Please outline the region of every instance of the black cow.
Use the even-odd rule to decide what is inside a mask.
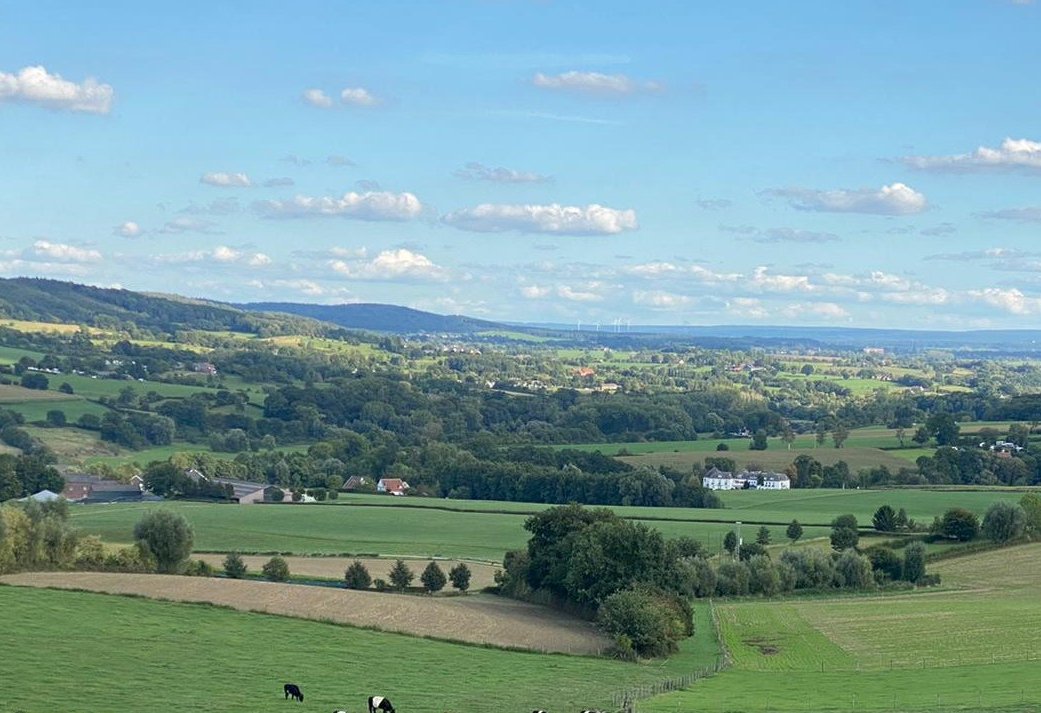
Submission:
[[[291,697],[302,703],[304,700],[304,696],[298,685],[290,683],[286,683],[284,686],[285,699],[287,700]]]
[[[389,699],[381,696],[373,696],[368,698],[368,709],[369,713],[377,713],[377,711],[381,711],[384,713],[395,713],[395,710]]]

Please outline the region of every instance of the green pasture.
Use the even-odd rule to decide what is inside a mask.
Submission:
[[[43,358],[44,354],[40,352],[4,346],[0,346],[0,365],[11,365],[16,363],[24,357],[29,357],[34,360],[38,360]]]
[[[74,422],[85,414],[92,414],[100,417],[107,413],[108,409],[94,401],[73,396],[67,399],[39,400],[1,404],[3,408],[22,414],[26,421],[30,423],[45,421],[47,412],[54,410],[63,411],[68,422]]]
[[[880,505],[888,504],[896,509],[904,508],[913,519],[930,519],[952,507],[962,507],[981,514],[996,500],[1017,501],[1023,494],[1021,489],[1012,490],[1004,487],[961,489],[940,487],[933,489],[906,488],[873,490],[839,489],[799,489],[777,492],[756,490],[722,491],[716,492],[726,507],[722,509],[705,509],[661,507],[609,506],[622,517],[644,520],[664,519],[709,522],[717,521],[732,522],[737,520],[784,524],[796,518],[802,523],[827,525],[837,515],[851,513],[858,517],[862,525],[870,526],[870,518]],[[343,494],[332,504],[400,508],[423,508],[446,509],[473,512],[498,512],[530,514],[552,506],[536,503],[472,500],[458,500],[414,497],[396,498],[379,495]]]
[[[239,505],[203,503],[173,502],[160,505],[182,513],[195,527],[195,549],[212,551],[283,552],[298,554],[365,554],[399,556],[404,555],[455,557],[500,562],[505,551],[525,547],[528,535],[522,526],[529,515],[477,511],[449,512],[428,508],[394,509],[393,513],[382,507],[336,507],[321,505]],[[145,512],[158,506],[153,504],[84,505],[73,509],[73,523],[85,532],[98,535],[109,542],[131,544],[133,526]],[[731,522],[639,520],[670,537],[688,536],[703,542],[712,551],[718,551],[726,533],[734,528]],[[784,542],[785,523],[770,526],[772,542]],[[825,537],[829,529],[807,526],[804,538]],[[748,529],[744,537],[753,538],[754,532]]]
[[[196,713],[282,713],[297,704],[284,701],[282,683],[295,681],[304,691],[307,710],[363,712],[367,695],[379,694],[389,697],[401,712],[438,713],[463,710],[459,702],[481,699],[481,710],[528,711],[537,708],[578,711],[589,707],[610,708],[612,694],[621,688],[650,683],[665,675],[684,673],[704,656],[694,652],[652,665],[629,664],[604,658],[538,654],[477,647],[290,618],[243,612],[203,605],[181,604],[92,593],[0,587],[0,628],[4,633],[4,656],[0,657],[0,698],[6,711],[192,711]]]
[[[871,448],[848,446],[838,449],[832,447],[787,449],[782,446],[761,451],[748,450],[746,445],[744,450],[734,450],[718,453],[714,451],[659,451],[637,456],[619,456],[620,460],[636,467],[643,465],[654,467],[663,465],[682,471],[690,471],[695,464],[703,464],[705,456],[716,455],[724,456],[734,459],[740,469],[752,465],[782,472],[800,455],[807,455],[826,465],[832,465],[841,460],[847,463],[851,472],[856,473],[859,469],[884,466],[893,471],[914,466],[913,462],[896,456],[894,452]]]
[[[640,707],[651,713],[670,713],[683,710],[795,713],[802,711],[911,711],[1032,709],[1041,704],[1041,691],[1031,684],[1041,672],[1041,641],[1035,634],[1041,624],[1041,604],[1035,595],[1041,582],[1041,545],[1033,544],[952,560],[929,566],[943,578],[944,588],[897,595],[774,601],[745,600],[716,606],[724,641],[733,658],[733,668],[681,692],[656,698]]]

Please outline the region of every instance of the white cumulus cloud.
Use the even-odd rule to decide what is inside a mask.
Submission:
[[[139,224],[133,221],[127,221],[115,227],[113,231],[116,235],[127,238],[133,238],[142,235],[143,231]]]
[[[521,288],[521,295],[528,299],[542,299],[552,294],[552,289],[553,288],[535,285],[528,285]]]
[[[244,173],[212,172],[203,174],[200,178],[200,183],[220,187],[248,187],[252,186],[252,182],[248,175]]]
[[[51,74],[42,66],[28,66],[15,73],[0,72],[0,102],[8,101],[33,104],[50,109],[84,113],[106,114],[110,112],[114,94],[114,89],[110,85],[100,83],[89,77],[80,83],[65,80],[59,74]]]
[[[877,190],[868,188],[854,189],[820,190],[797,188],[773,189],[765,193],[787,199],[793,207],[799,210],[823,212],[858,213],[898,216],[920,213],[927,208],[927,201],[924,195],[905,184],[899,182],[883,186]]]
[[[424,208],[418,198],[412,192],[397,193],[378,191],[369,191],[364,193],[349,192],[340,197],[318,197],[298,196],[289,200],[276,200],[262,201],[254,204],[254,209],[265,218],[339,217],[371,221],[404,221],[417,218]]]
[[[338,276],[358,280],[381,281],[446,281],[449,277],[449,271],[431,260],[427,256],[402,248],[382,251],[370,260],[362,258],[328,260],[327,267]]]
[[[512,231],[531,233],[570,235],[608,235],[617,234],[638,228],[635,210],[619,210],[595,204],[584,206],[564,206],[559,204],[533,205],[482,204],[473,208],[458,210],[445,215],[442,221],[459,229],[475,232],[492,233]]]
[[[46,261],[65,263],[95,263],[103,260],[100,251],[82,248],[66,244],[52,242],[45,240],[37,240],[33,245],[29,257]]]
[[[222,245],[206,250],[199,250],[176,254],[159,255],[155,258],[157,262],[175,264],[239,265],[256,268],[268,266],[272,261],[270,257],[263,253],[247,251]]]
[[[971,290],[967,293],[972,299],[1015,315],[1032,315],[1041,314],[1041,298],[1029,297],[1018,289],[987,288],[980,290]]]
[[[362,107],[371,107],[379,104],[379,99],[370,93],[367,89],[357,87],[353,88],[346,88],[341,91],[340,98],[342,103],[349,106]]]
[[[322,89],[312,88],[304,91],[301,97],[303,101],[311,106],[318,108],[327,109],[333,106],[333,99],[326,94]]]
[[[927,171],[965,173],[974,172],[1022,170],[1032,172],[1041,172],[1041,142],[1024,139],[1006,138],[999,147],[993,148],[981,146],[969,153],[947,156],[911,156],[900,159],[907,165],[914,168]]]

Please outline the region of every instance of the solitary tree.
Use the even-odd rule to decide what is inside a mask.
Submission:
[[[372,582],[371,576],[363,563],[356,559],[345,571],[345,586],[350,589],[368,589]]]
[[[875,512],[872,519],[874,529],[881,532],[892,532],[897,530],[897,514],[891,506],[887,505],[881,505]]]
[[[388,576],[390,581],[391,586],[398,590],[399,592],[403,591],[409,587],[414,578],[414,574],[403,560],[397,559]]]
[[[793,520],[788,526],[786,530],[786,536],[790,539],[793,544],[801,538],[803,534],[803,528],[797,520]]]
[[[134,536],[140,546],[154,558],[157,564],[157,570],[162,573],[175,573],[181,568],[191,554],[193,543],[193,529],[183,516],[167,510],[157,510],[146,514],[134,527]]]
[[[1019,505],[1023,508],[1025,515],[1025,528],[1028,534],[1035,535],[1041,532],[1041,495],[1034,493],[1028,493],[1020,499]]]
[[[849,435],[849,429],[844,425],[837,425],[832,431],[832,438],[835,448],[842,448]]]
[[[761,526],[757,532],[756,541],[759,544],[765,546],[770,544],[771,535],[768,527],[764,525],[765,526]]]
[[[930,436],[929,430],[924,426],[919,426],[912,437],[912,441],[922,446],[929,442]]]
[[[749,447],[752,450],[766,450],[768,446],[767,432],[763,429],[757,429],[754,434]]]
[[[906,429],[903,427],[898,427],[895,431],[895,435],[899,442],[901,448],[905,447],[905,441]]]
[[[443,589],[447,581],[445,574],[436,561],[431,561],[424,570],[420,577],[421,583],[428,594],[433,594]]]
[[[822,422],[818,422],[815,429],[815,438],[816,446],[820,447],[823,445],[827,437],[828,430],[826,424]]]
[[[791,450],[792,445],[796,438],[796,435],[789,422],[785,421],[783,424],[781,435],[782,440],[786,445],[788,450]]]
[[[226,577],[233,579],[240,579],[244,578],[247,572],[248,568],[240,555],[236,552],[230,552],[223,561],[223,567]]]
[[[462,592],[466,592],[470,586],[471,572],[468,566],[464,563],[460,562],[451,569],[449,573],[449,578],[454,588]]]
[[[1022,535],[1025,525],[1025,516],[1023,508],[1017,504],[999,501],[992,504],[986,511],[982,525],[982,530],[985,536],[998,543],[1005,543]]]
[[[846,549],[855,548],[859,541],[858,523],[854,515],[848,514],[837,517],[833,520],[832,527],[832,532],[830,538],[832,548],[837,551],[842,551]]]
[[[729,554],[733,555],[738,545],[738,539],[736,533],[733,531],[729,531],[725,536],[723,540],[723,547]]]
[[[897,512],[895,520],[895,525],[898,530],[905,530],[909,528],[910,522],[906,511],[904,508],[900,508]]]
[[[285,559],[279,556],[274,556],[262,566],[262,572],[265,578],[271,581],[279,582],[283,582],[288,580],[290,574],[288,565]]]

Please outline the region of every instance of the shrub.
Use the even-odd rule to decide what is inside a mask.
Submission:
[[[718,443],[715,450],[720,452],[725,451],[729,451],[729,445],[726,443],[720,442],[722,443]]]
[[[982,525],[982,532],[988,538],[999,543],[1005,543],[1022,535],[1024,531],[1026,517],[1023,509],[1020,505],[999,501],[994,503],[986,510]]]
[[[421,574],[420,579],[424,589],[429,594],[433,594],[443,589],[447,581],[445,574],[437,562],[431,561]]]
[[[264,577],[270,581],[277,582],[284,582],[288,580],[290,574],[289,567],[285,559],[279,556],[274,556],[262,566],[262,572]]]
[[[605,599],[598,610],[597,619],[601,627],[618,641],[623,637],[627,639],[635,653],[646,656],[664,656],[676,651],[677,633],[668,607],[663,606],[659,598],[649,593],[635,590],[625,590],[611,594]]]
[[[26,372],[21,378],[21,386],[25,388],[37,390],[47,390],[49,387],[49,379],[44,375],[37,372]]]
[[[194,538],[192,528],[184,517],[168,510],[156,510],[148,513],[139,520],[134,529],[134,536],[142,550],[148,553],[155,561],[157,570],[162,573],[173,573],[178,571],[191,554]]]
[[[454,588],[462,592],[466,592],[470,586],[471,572],[468,566],[464,563],[460,562],[451,569],[449,573],[449,578]]]
[[[726,551],[732,555],[733,555],[738,545],[738,539],[736,533],[730,530],[725,536],[723,542],[723,546]]]
[[[387,591],[390,588],[388,584],[383,578],[377,578],[373,581],[373,585],[376,591],[381,592]]]
[[[961,542],[966,542],[976,538],[979,533],[979,522],[977,516],[972,512],[962,508],[952,508],[945,512],[940,521],[940,534],[948,538],[955,539]]]
[[[859,542],[859,537],[858,524],[855,516],[848,514],[835,518],[832,523],[832,530],[830,538],[832,548],[837,551],[841,551],[846,549],[855,548]]]
[[[835,562],[836,580],[837,586],[853,589],[863,589],[869,587],[873,582],[872,569],[870,561],[862,555],[851,549],[847,549],[840,554]]]
[[[739,561],[735,562],[723,562],[718,568],[716,574],[717,578],[716,591],[720,596],[738,596],[748,594],[750,575],[747,564]]]
[[[803,534],[803,529],[801,525],[797,520],[793,520],[788,526],[786,530],[786,536],[793,544],[801,538]]]
[[[925,565],[925,556],[926,552],[924,543],[916,541],[909,544],[904,550],[903,577],[906,581],[917,584],[922,581],[926,574]]]
[[[133,573],[146,573],[156,571],[156,562],[149,552],[138,546],[123,547],[116,552],[106,555],[103,567],[106,571]]]
[[[390,585],[401,593],[410,586],[414,578],[414,574],[403,560],[397,559],[389,574]]]
[[[755,594],[762,594],[766,596],[773,596],[781,590],[781,579],[777,567],[769,557],[760,555],[748,559],[749,581],[749,592]]]
[[[345,570],[345,586],[350,589],[368,589],[372,583],[372,579],[365,565],[360,560],[356,560]],[[381,589],[378,585],[376,589]],[[383,580],[377,580],[379,583]]]
[[[240,579],[245,577],[248,568],[240,555],[236,552],[230,552],[223,561],[223,571],[228,578],[235,579]]]
[[[791,567],[794,577],[794,589],[822,589],[832,586],[835,578],[835,567],[832,558],[824,551],[814,548],[806,548],[795,550],[788,550],[781,554],[781,562]]]
[[[738,554],[741,561],[747,561],[754,557],[758,557],[763,556],[768,557],[767,551],[763,545],[757,542],[745,543],[740,546]]]
[[[183,572],[186,576],[209,577],[213,576],[216,572],[215,568],[207,562],[203,560],[190,560]]]
[[[283,502],[285,493],[281,488],[273,487],[265,493],[265,500],[272,502]]]
[[[865,554],[869,560],[874,571],[882,574],[885,579],[896,581],[902,579],[903,569],[903,563],[901,559],[892,549],[882,546],[876,546],[866,549]]]
[[[48,426],[58,428],[66,426],[67,422],[66,416],[64,411],[55,409],[47,411],[46,414],[45,419]]]

